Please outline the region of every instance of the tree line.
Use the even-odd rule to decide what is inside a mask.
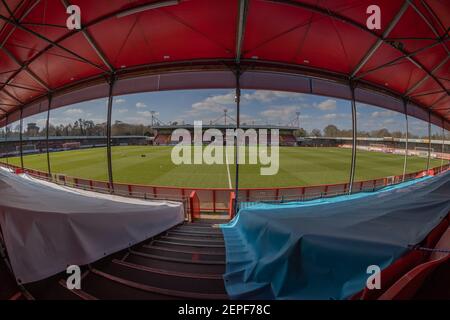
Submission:
[[[344,130],[339,129],[336,125],[331,124],[326,126],[323,130],[318,129],[314,129],[309,132],[303,128],[298,129],[293,132],[296,137],[327,137],[331,138],[342,137],[344,138],[347,137],[351,138],[353,133],[352,129]],[[387,137],[394,138],[406,138],[406,132],[396,131],[392,132],[385,128],[371,131],[362,131],[358,130],[357,136],[365,138],[383,138]],[[428,138],[428,135],[422,136],[413,134],[409,131],[408,137],[409,139]],[[442,134],[431,133],[431,140],[440,140],[444,139]]]
[[[49,124],[49,136],[106,136],[106,132],[107,126],[106,122],[102,123],[94,123],[94,121],[80,118],[71,123],[55,125]],[[139,136],[153,136],[155,132],[150,125],[132,124],[116,120],[112,125],[112,136],[128,136],[132,135]],[[315,128],[309,132],[303,128],[298,129],[293,132],[296,137],[327,137],[331,138],[342,137],[352,138],[352,130],[340,129],[335,125],[329,124],[322,130]],[[396,138],[406,138],[406,132],[396,131],[392,132],[385,128],[371,131],[362,131],[358,130],[358,137],[373,138],[383,138],[387,137]],[[46,136],[46,127],[41,128],[36,125],[29,125],[23,130],[24,136],[28,137],[39,136]],[[10,138],[19,136],[20,132],[20,126],[18,125],[13,127],[9,126],[0,130],[0,135],[7,134]],[[428,138],[428,135],[422,136],[413,134],[409,132],[409,139]],[[431,139],[436,140],[444,139],[442,134],[432,133]]]

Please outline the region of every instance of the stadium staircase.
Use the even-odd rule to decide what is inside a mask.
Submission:
[[[130,248],[104,258],[82,269],[82,277],[81,290],[69,290],[66,286],[66,274],[62,273],[47,279],[20,287],[16,283],[4,258],[4,249],[0,263],[0,300],[22,300],[26,299],[47,300],[104,300],[127,299],[139,300],[202,299],[228,299],[222,276],[225,271],[225,249],[222,231],[214,225],[225,221],[208,219],[182,224],[168,230],[157,236]],[[365,290],[356,295],[352,299],[372,300],[377,299],[450,299],[449,277],[450,257],[448,246],[450,239],[450,215],[435,228],[421,244],[426,248],[434,248],[433,252],[412,251],[382,273],[386,290],[379,291],[373,297]]]
[[[0,259],[0,300],[16,300],[22,297],[22,296],[14,278],[9,270],[8,266],[6,264],[5,260]]]
[[[85,300],[110,299],[137,299],[141,300],[154,299],[166,300],[171,299],[228,299],[225,289],[222,276],[225,271],[225,249],[222,231],[214,225],[225,221],[211,220],[199,220],[192,223],[184,223],[129,249],[112,255],[84,268],[82,276],[81,290],[69,290],[66,286],[66,274],[62,273],[52,278],[24,286],[26,290],[34,299],[42,300],[51,299],[81,299]]]

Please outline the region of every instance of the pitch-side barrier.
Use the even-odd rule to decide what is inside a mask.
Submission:
[[[106,181],[79,178],[58,174],[51,175],[47,173],[31,169],[22,169],[16,166],[1,164],[15,170],[22,171],[34,177],[54,182],[63,185],[76,188],[137,198],[182,201],[185,205],[188,215],[187,219],[198,218],[201,212],[208,213],[228,213],[229,217],[233,217],[236,193],[234,189],[224,188],[189,188],[119,183],[110,184]],[[407,174],[354,182],[351,189],[349,183],[344,183],[323,185],[270,188],[243,188],[239,189],[238,199],[240,204],[256,202],[280,202],[309,200],[346,194],[350,192],[354,193],[375,191],[383,187],[423,177],[429,175],[436,175],[449,169],[450,164]]]

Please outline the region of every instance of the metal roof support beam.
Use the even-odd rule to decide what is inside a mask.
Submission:
[[[112,72],[114,72],[114,69],[107,59],[106,56],[95,41],[87,29],[82,29],[81,31],[87,41],[92,48],[96,53],[106,67]],[[61,0],[62,3],[66,9],[71,5],[69,1],[70,0]]]
[[[383,33],[381,37],[379,37],[375,43],[364,56],[362,59],[351,73],[350,76],[352,79],[356,75],[373,55],[376,51],[382,44],[400,20],[403,15],[409,6],[409,2],[405,1],[400,9],[386,28]]]
[[[431,110],[429,110],[428,115],[428,151],[427,166],[426,170],[428,171],[430,169],[431,151],[432,147],[431,140]]]
[[[425,75],[422,79],[417,82],[409,89],[405,92],[405,95],[409,95],[422,85],[430,76],[440,68],[448,61],[449,57],[449,55],[447,55],[439,64],[430,71],[431,75],[429,74]],[[447,91],[445,87],[442,88],[446,91]]]
[[[412,0],[406,0],[408,1],[410,5],[414,10],[427,25],[436,37],[440,40],[441,36],[439,33],[426,17],[423,14],[417,7]],[[444,49],[447,53],[448,55],[449,51],[446,45],[443,44]]]
[[[21,168],[24,169],[23,154],[23,142],[22,144],[23,138],[23,106],[21,106],[20,111],[20,123],[19,142],[20,158]]]
[[[14,18],[14,14],[13,13],[8,5],[5,0],[1,0],[4,6],[8,12],[8,13],[10,16],[10,18]]]
[[[440,20],[435,13],[424,0],[420,0],[420,1],[422,4],[431,15],[441,27],[443,30],[445,35],[448,31],[448,30]]]
[[[422,52],[432,48],[436,46],[440,45],[441,41],[439,41],[432,44],[426,46],[415,51],[402,56],[394,59],[389,62],[386,63],[366,71],[353,78],[354,80],[360,79],[368,75],[385,67],[387,67],[396,63],[406,58],[409,58],[414,56]],[[447,38],[446,41],[448,40]]]
[[[407,99],[403,99],[403,104],[405,117],[406,125],[406,135],[405,150],[404,165],[403,170],[402,183],[403,181],[404,183],[406,174],[408,158],[408,147],[409,131],[408,112],[408,106],[407,108],[408,102],[408,100]]]
[[[65,40],[78,33],[80,31],[78,30],[64,36],[55,42],[45,38],[45,36],[43,40],[51,44],[41,51],[28,61],[25,65],[26,67],[33,62],[39,57],[46,52],[55,46],[67,51],[67,49],[59,45],[60,42]],[[89,27],[105,21],[118,15],[122,15],[134,9],[138,10],[143,5],[138,5],[133,7],[123,10],[118,11],[101,17],[81,28],[83,30]],[[6,37],[5,37],[0,45],[1,48],[5,44],[16,28],[24,30],[31,33],[39,38],[43,37],[22,26],[16,21],[12,21],[8,19],[3,16],[0,16],[0,20],[4,20],[9,23],[13,25],[13,27]],[[30,5],[19,21],[20,23],[40,2],[40,0],[37,0]],[[108,72],[101,67],[81,57],[82,61],[102,70],[104,72]],[[10,78],[11,79],[21,72],[24,68],[22,67],[14,73]],[[165,1],[159,1],[162,2],[167,2]]]
[[[7,81],[8,84],[12,78],[13,79],[23,68],[23,64],[18,61],[4,46],[10,37],[13,33],[15,31],[16,27],[14,26],[4,38],[0,44],[0,47],[8,56],[11,59],[22,68],[15,72],[14,73]],[[40,0],[37,0],[32,3],[20,18],[19,23],[28,16],[33,9],[40,3]],[[34,74],[28,70],[29,75],[37,82],[47,90],[49,90],[48,89],[44,82],[38,77]],[[24,3],[23,1],[18,8]],[[4,87],[4,86],[3,84],[2,88],[1,91]]]
[[[57,28],[62,29],[66,29],[67,31],[67,27],[66,25],[62,25],[50,24],[45,23],[27,22],[22,22],[21,24],[24,26],[29,26],[44,27]]]
[[[33,4],[29,6],[22,16],[18,21],[20,22],[27,17],[30,13],[40,2],[40,0],[36,0]],[[7,42],[9,38],[15,30],[16,27],[13,27],[6,36],[5,36],[0,45],[0,47],[3,47],[6,42]],[[23,2],[22,3],[23,5]]]
[[[130,8],[126,9],[117,14],[116,17],[119,18],[125,17],[130,15],[135,14],[149,10],[150,10],[167,7],[177,5],[180,3],[180,0],[164,0],[160,1],[156,1],[152,3],[143,4],[136,6],[138,7]]]
[[[11,104],[1,103],[0,101],[0,106],[16,107],[17,107],[17,105]]]
[[[416,97],[431,95],[441,93],[445,93],[445,91],[441,90],[437,90],[439,91],[435,91],[423,93],[412,95],[410,96],[411,98]]]
[[[382,36],[380,36],[376,33],[368,29],[363,25],[355,21],[336,12],[331,11],[328,9],[321,7],[291,0],[266,0],[264,1],[275,3],[288,5],[300,8],[320,14],[341,21],[359,29],[377,38],[377,42],[374,46],[375,51],[383,42],[390,45],[395,49],[400,52],[405,56],[409,53],[402,49],[390,43]],[[409,61],[425,72],[441,87],[446,90],[445,86],[424,66],[420,62],[416,60],[412,57],[406,57]],[[400,13],[405,11],[408,6],[408,1],[405,1],[402,7],[396,16],[393,20],[400,19],[401,17]],[[352,73],[352,77],[360,70],[355,69]],[[363,58],[361,65],[359,68],[365,63]],[[389,27],[385,31],[391,31]],[[374,49],[372,48],[370,49],[368,53]]]
[[[10,93],[4,88],[2,88],[2,92],[3,92],[7,95],[13,99],[21,105],[25,104],[20,100]]]
[[[51,177],[51,164],[50,160],[49,143],[49,135],[50,117],[50,113],[52,101],[52,96],[50,93],[48,96],[48,107],[46,123],[46,147],[47,161],[47,165],[49,177]]]
[[[239,196],[239,149],[237,136],[236,134],[234,138],[235,142],[235,197],[234,201],[235,217],[238,212]],[[241,89],[240,82],[241,72],[240,65],[237,65],[235,74],[236,80],[236,108],[237,112],[236,117],[236,130],[240,128],[240,111],[241,93]],[[225,156],[227,157],[227,153]]]
[[[352,155],[350,173],[348,192],[350,194],[352,194],[353,190],[353,186],[355,175],[356,163],[357,157],[356,159],[357,145],[357,113],[355,95],[355,84],[352,80],[349,84],[351,91],[351,96],[352,118]]]
[[[28,90],[38,92],[42,92],[42,90],[37,90],[39,89],[24,86],[20,85],[13,84],[4,82],[0,82],[0,85],[7,86],[20,89]]]
[[[50,44],[51,46],[56,47],[72,55],[83,62],[84,62],[90,65],[103,71],[105,71],[102,67],[83,57],[71,50],[61,45],[57,42],[53,41],[38,33],[30,29],[25,27],[16,21],[9,19],[2,15],[0,15],[0,20],[2,20],[8,23],[13,25],[19,29],[32,35]]]
[[[239,12],[238,23],[236,41],[236,63],[239,64],[241,58],[244,39],[245,34],[245,30],[247,18],[248,10],[248,0],[240,0],[239,3]]]
[[[441,153],[444,154],[445,152],[445,121],[442,117],[442,124],[441,122],[442,132],[442,140]],[[443,169],[444,161],[444,157],[441,156],[441,172]]]
[[[6,55],[18,65],[20,66],[20,70],[24,70],[29,74],[31,78],[46,90],[49,91],[51,90],[40,77],[37,76],[34,72],[30,70],[26,64],[18,60],[9,50],[4,47],[0,47]],[[6,83],[7,84],[19,73],[17,72],[11,77],[10,77]]]
[[[114,193],[113,173],[112,164],[111,135],[112,137],[112,118],[113,96],[113,92],[115,81],[115,73],[110,77],[109,88],[108,100],[107,111],[107,133],[106,131],[107,139],[107,162],[108,168],[109,188],[110,193]]]
[[[412,40],[416,40],[433,41],[438,40],[441,38],[439,37],[435,38],[431,37],[397,37],[393,38],[389,37],[384,40],[389,41],[397,41]]]
[[[448,96],[449,95],[444,95],[442,96],[438,99],[431,105],[429,109],[432,110],[433,110],[436,105],[442,100]]]

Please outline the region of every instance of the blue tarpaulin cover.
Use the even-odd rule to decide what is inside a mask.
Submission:
[[[410,246],[420,243],[427,235],[450,212],[450,171],[442,175],[389,187],[372,193],[366,193],[302,202],[279,204],[259,204],[240,210],[238,215],[228,224],[222,226],[226,244],[227,265],[224,277],[227,292],[233,299],[346,299],[363,289],[369,276],[366,269],[371,265],[377,265],[383,270],[407,252]]]

